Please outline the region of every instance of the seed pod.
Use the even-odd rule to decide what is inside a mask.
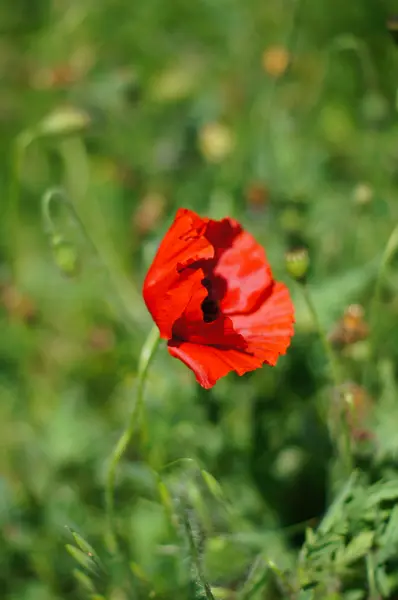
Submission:
[[[294,279],[299,282],[304,282],[306,278],[310,264],[310,260],[308,252],[305,248],[300,248],[295,250],[287,252],[285,255],[285,261],[286,269],[289,275]]]
[[[59,235],[53,235],[51,239],[51,247],[54,260],[57,266],[62,273],[70,278],[78,274],[79,268],[79,259],[75,247]]]
[[[363,307],[358,304],[352,304],[345,309],[343,316],[334,326],[328,337],[331,343],[337,348],[343,348],[349,345],[366,339],[369,334],[369,328],[364,318],[365,314]]]

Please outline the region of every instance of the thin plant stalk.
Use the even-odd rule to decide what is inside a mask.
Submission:
[[[196,543],[194,534],[190,520],[185,505],[182,508],[182,518],[185,531],[189,546],[192,563],[199,581],[203,588],[207,600],[215,600],[215,599],[210,586],[204,574],[202,566],[202,560]]]
[[[311,113],[320,106],[322,98],[331,69],[332,58],[337,54],[342,52],[351,51],[357,56],[362,73],[366,90],[371,90],[378,93],[379,88],[376,71],[372,63],[372,60],[367,47],[361,40],[353,35],[341,35],[334,39],[325,52],[325,65],[322,78],[319,84],[314,100],[311,105],[310,110]]]
[[[375,575],[375,570],[374,557],[372,552],[369,552],[366,557],[366,569],[368,586],[369,594],[369,600],[377,600],[380,598],[380,594],[378,592]]]
[[[74,204],[63,189],[55,187],[50,189],[43,195],[41,204],[42,218],[46,232],[50,235],[58,234],[58,231],[51,214],[51,205],[56,199],[62,202],[83,234],[84,238],[89,244],[111,282],[120,302],[120,304],[126,318],[125,324],[129,326],[134,327],[138,324],[136,316],[131,309],[130,305],[134,298],[130,298],[126,292],[123,281],[115,269],[113,269],[105,258],[100,246],[94,238],[88,227],[85,224]],[[135,294],[135,288],[132,288]]]
[[[265,110],[262,102],[258,105],[259,113],[255,112],[255,119],[263,121],[262,115],[266,114],[265,129],[264,133],[270,150],[269,159],[272,164],[272,169],[275,173],[279,173],[276,153],[273,124],[274,120],[274,111],[277,104],[277,95],[279,90],[290,75],[292,65],[297,47],[298,38],[305,5],[305,0],[295,0],[293,10],[293,12],[285,43],[285,47],[289,57],[289,61],[287,67],[282,75],[273,79],[269,89],[267,107]],[[255,126],[258,127],[258,121]],[[259,143],[263,144],[263,141]]]
[[[301,287],[304,298],[312,318],[329,364],[330,375],[330,379],[336,387],[340,384],[340,377],[339,368],[332,348],[325,332],[320,322],[316,308],[313,302],[311,294],[307,283],[302,283]]]
[[[81,230],[85,238],[90,244],[96,253],[97,249],[85,225],[79,216],[74,206],[62,188],[51,188],[43,195],[41,209],[42,207],[42,216],[46,232],[51,235],[52,234],[57,233],[57,229],[51,215],[51,204],[56,198],[61,201],[71,214],[73,218]]]
[[[330,378],[332,384],[338,391],[341,381],[340,370],[331,345],[322,326],[307,283],[303,282],[300,286],[306,303],[311,315],[328,361]],[[331,433],[334,439],[340,461],[344,468],[347,476],[353,471],[353,463],[351,447],[351,438],[348,423],[346,417],[345,407],[339,409],[339,413],[340,417],[337,423],[333,423],[333,429]]]
[[[156,325],[154,325],[147,338],[142,349],[139,361],[138,368],[136,399],[128,424],[117,442],[111,455],[107,476],[105,494],[105,498],[108,527],[108,547],[113,554],[117,548],[117,541],[114,524],[114,494],[116,473],[118,465],[134,435],[140,425],[144,403],[144,392],[148,369],[157,350],[160,340],[159,331]]]
[[[396,225],[389,237],[383,253],[377,273],[373,293],[369,305],[368,316],[368,320],[370,331],[374,330],[377,315],[377,311],[380,301],[382,285],[386,275],[387,268],[391,260],[398,249],[398,225]],[[369,376],[373,362],[373,357],[370,346],[369,358],[366,362],[363,374],[363,382],[366,387],[369,382]]]
[[[8,193],[8,230],[10,237],[8,241],[8,250],[10,254],[10,261],[15,279],[18,276],[17,269],[19,246],[19,225],[18,218],[20,206],[21,182],[21,177],[25,153],[28,147],[34,139],[34,135],[29,131],[24,131],[15,138],[11,151],[10,175]]]

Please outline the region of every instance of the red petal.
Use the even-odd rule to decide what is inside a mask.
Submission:
[[[205,323],[203,317],[203,312],[201,306],[208,293],[204,285],[196,287],[181,317],[175,323],[173,330],[173,339],[178,339],[188,341],[192,343],[212,346],[227,347],[233,347],[237,349],[245,349],[247,345],[245,341],[234,329],[232,325],[231,319],[220,313],[218,317],[213,322]],[[200,268],[199,272],[203,275],[203,271]]]
[[[209,389],[216,383],[218,379],[233,371],[241,375],[249,371],[256,369],[262,365],[262,361],[256,357],[239,350],[231,349],[222,349],[218,347],[196,344],[188,342],[178,342],[170,341],[168,345],[169,353],[183,362],[193,371],[199,384],[204,388]]]
[[[274,366],[279,356],[286,352],[293,334],[294,308],[287,287],[282,283],[275,283],[268,297],[254,313],[230,316],[235,331],[241,335],[248,344],[247,350],[252,352],[264,362]]]
[[[203,273],[200,269],[194,269],[184,268],[197,261],[212,258],[214,254],[214,248],[204,235],[208,220],[202,219],[194,213],[186,209],[180,209],[177,213],[173,223],[163,239],[151,266],[144,281],[143,292],[144,299],[149,310],[160,331],[161,337],[168,339],[172,337],[172,328],[174,323],[181,315],[195,291],[200,287]]]
[[[214,269],[214,275],[226,282],[226,289],[221,304],[221,309],[224,314],[247,313],[253,310],[272,282],[272,274],[263,249],[250,234],[244,231],[240,231],[231,241],[231,246],[222,253]]]

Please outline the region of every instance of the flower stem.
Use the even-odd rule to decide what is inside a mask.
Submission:
[[[137,317],[135,313],[131,308],[137,293],[135,287],[131,286],[126,289],[123,277],[119,274],[118,270],[111,265],[104,255],[100,244],[86,225],[79,213],[74,203],[69,197],[64,189],[59,187],[54,187],[45,192],[42,198],[41,204],[42,218],[46,233],[50,235],[57,233],[57,227],[51,214],[51,208],[53,203],[56,199],[62,203],[69,212],[77,226],[78,226],[85,240],[90,246],[102,267],[114,289],[119,300],[120,308],[124,314],[126,327],[130,327],[136,331],[136,327],[140,325]]]
[[[377,274],[373,292],[369,305],[368,318],[369,327],[371,332],[374,330],[376,322],[377,309],[380,302],[381,290],[383,282],[385,278],[387,268],[392,258],[398,249],[398,225],[396,225],[389,237],[383,253]],[[372,370],[372,366],[374,363],[372,349],[372,345],[370,345],[369,359],[366,362],[362,380],[365,387],[368,387],[369,383],[369,375]]]
[[[205,576],[203,571],[201,557],[197,545],[191,522],[188,515],[187,506],[182,506],[182,519],[190,550],[192,565],[194,567],[198,581],[203,588],[207,600],[215,600],[215,599],[210,586]]]
[[[308,308],[310,312],[329,364],[330,379],[333,386],[339,391],[341,381],[340,370],[330,343],[319,319],[317,311],[312,299],[312,297],[306,282],[302,282],[301,285],[302,292]],[[337,422],[333,423],[331,429],[331,434],[334,439],[339,459],[345,471],[347,476],[353,471],[353,463],[351,447],[351,439],[350,432],[347,420],[345,407],[339,407],[339,417]]]
[[[308,286],[305,282],[301,284],[302,292],[308,308],[310,312],[325,353],[329,363],[330,374],[330,378],[333,384],[337,387],[340,382],[340,377],[339,368],[332,348],[325,332],[320,322],[316,308],[313,302],[311,294]]]
[[[9,187],[8,194],[8,233],[11,237],[8,241],[8,248],[10,263],[12,267],[14,277],[17,278],[18,274],[17,271],[19,244],[19,225],[18,221],[21,187],[21,174],[26,150],[33,140],[35,136],[29,131],[24,131],[15,138],[11,151],[11,158]]]
[[[149,367],[158,347],[160,340],[158,327],[154,325],[147,338],[141,351],[138,368],[136,399],[128,424],[115,446],[111,456],[107,476],[105,495],[105,500],[108,524],[108,543],[109,549],[113,554],[117,548],[117,541],[114,526],[114,492],[116,471],[117,467],[131,440],[136,430],[140,425],[143,407],[144,393],[145,384]]]
[[[51,214],[51,203],[57,198],[62,202],[69,211],[85,238],[91,245],[94,251],[97,252],[97,249],[85,225],[78,214],[73,203],[70,200],[62,188],[50,188],[43,196],[41,205],[43,222],[47,233],[54,234],[57,230]]]

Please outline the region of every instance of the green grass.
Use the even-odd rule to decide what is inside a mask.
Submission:
[[[0,10],[0,207],[0,587],[2,600],[108,600],[209,598],[232,600],[392,600],[397,596],[398,500],[397,303],[398,277],[394,230],[398,219],[397,189],[398,123],[395,101],[398,67],[398,49],[384,26],[394,3],[303,0],[209,0],[168,2],[3,0]],[[161,237],[181,205],[217,219],[228,214],[238,219],[264,246],[277,278],[288,283],[296,308],[296,332],[289,353],[273,368],[265,368],[240,378],[230,374],[209,391],[203,391],[183,364],[171,358],[161,344],[147,374],[143,420],[116,469],[114,526],[118,545],[114,552],[105,506],[105,489],[112,450],[127,424],[135,401],[140,351],[152,326],[141,295],[141,284]],[[370,335],[335,351],[343,392],[335,389],[322,341],[302,289],[286,274],[285,252],[300,245],[309,249],[308,289],[321,327],[328,335],[351,303],[362,304]],[[274,77],[286,56],[268,51],[280,46],[292,59],[287,71]],[[352,451],[347,459],[346,426]]]

